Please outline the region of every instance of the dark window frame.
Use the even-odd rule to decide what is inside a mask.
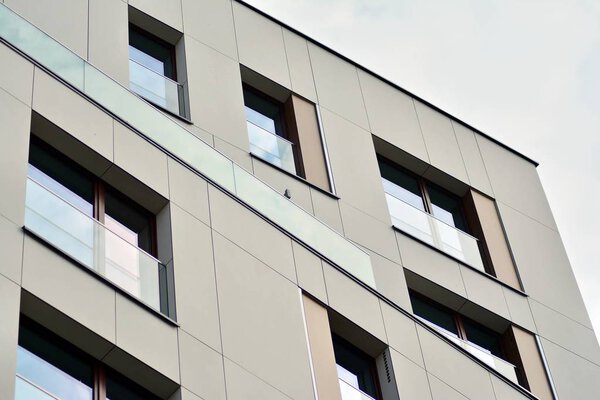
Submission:
[[[334,357],[336,352],[335,350],[336,346],[345,347],[347,351],[354,352],[356,357],[361,358],[366,363],[372,382],[374,393],[370,393],[364,390],[364,388],[357,388],[377,400],[378,399],[382,399],[382,392],[378,376],[378,372],[375,359],[342,337],[332,332],[332,340],[334,351]],[[336,356],[336,365],[340,365]]]
[[[166,48],[168,50],[172,68],[172,72],[171,76],[162,75],[178,83],[177,76],[177,67],[176,50],[174,45],[158,37],[138,26],[130,22],[128,25],[129,30],[135,31],[135,33],[146,38],[148,40],[157,44],[162,47]],[[131,44],[131,40],[130,37],[127,44],[131,46],[151,56],[151,55],[136,47],[135,45]]]

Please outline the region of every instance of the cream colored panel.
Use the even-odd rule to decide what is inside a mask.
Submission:
[[[313,399],[313,390],[308,351],[301,308],[301,299],[298,287],[216,232],[213,237],[217,274],[217,282],[223,347],[224,355],[248,371],[292,398],[303,399]],[[251,229],[245,229],[248,235],[253,234]]]
[[[208,198],[208,185],[206,181],[196,174],[175,160],[168,158],[169,180],[170,197],[172,202],[176,204],[204,223],[210,226],[210,220]]]
[[[24,221],[24,215],[29,144],[31,113],[31,109],[4,91],[0,90],[0,126],[0,137],[2,137],[2,144],[0,148],[0,188],[10,188],[10,195],[0,196],[0,213],[18,226],[22,226]]]
[[[254,175],[281,194],[285,194],[286,188],[291,196],[290,200],[308,212],[312,214],[313,210],[310,191],[310,187],[305,183],[284,173],[273,167],[269,164],[260,160],[253,160],[254,168]]]
[[[214,147],[220,152],[228,158],[248,171],[252,172],[254,168],[253,165],[254,161],[248,151],[235,146],[226,141],[219,138],[220,137],[214,137]]]
[[[397,89],[366,72],[359,70],[358,73],[370,124],[373,134],[416,157],[429,163],[429,158],[412,98]]]
[[[115,290],[110,286],[56,252],[42,244],[35,239],[26,236],[24,241],[22,286],[26,290],[107,340],[115,343]],[[148,312],[144,310],[140,312]]]
[[[420,366],[416,364],[399,353],[392,349],[390,351],[394,373],[396,380],[400,398],[402,400],[432,400],[427,374],[426,371]]]
[[[129,58],[128,41],[128,11],[127,4],[121,0],[89,0],[90,15],[89,24],[89,53],[88,60],[92,64],[111,77],[126,87],[129,87],[129,69],[128,62]]]
[[[323,125],[337,194],[343,201],[384,222],[391,226],[391,222],[385,198],[375,151],[371,134],[342,118],[322,108]]]
[[[507,288],[503,288],[505,298],[510,314],[510,320],[514,323],[530,331],[537,332],[533,319],[529,305],[528,299],[524,294],[518,293]]]
[[[0,64],[0,87],[30,107],[32,100],[33,72],[34,68],[32,64],[24,58],[3,44],[0,44],[0,60],[3,60]]]
[[[113,160],[113,122],[112,118],[95,106],[41,70],[36,68],[35,73],[33,95],[33,109],[46,118],[109,160]]]
[[[366,111],[364,104],[356,67],[323,49],[309,42],[308,47],[311,60],[318,99],[320,105],[330,110],[364,129],[369,129],[368,121]]]
[[[538,334],[548,340],[584,358],[597,364],[600,364],[600,348],[598,344],[598,340],[593,330],[581,325],[573,320],[550,309],[539,303],[533,299],[529,299],[529,301],[535,322],[538,329]]]
[[[290,398],[280,391],[263,380],[244,369],[226,358],[225,361],[225,370],[227,389],[227,396],[228,400],[253,400],[257,399],[264,400],[290,400]]]
[[[310,57],[308,51],[307,41],[303,38],[283,28],[283,35],[285,47],[291,82],[291,88],[294,92],[299,94],[316,103],[317,101]]]
[[[123,350],[175,382],[179,382],[179,364],[178,349],[177,328],[163,320],[135,302],[117,293],[116,298],[116,345]]]
[[[507,319],[510,319],[509,311],[506,302],[501,284],[490,278],[472,270],[468,267],[460,265],[461,273],[465,287],[468,299],[473,302]]]
[[[304,310],[308,337],[312,360],[314,378],[317,391],[318,397],[324,399],[341,399],[340,387],[338,381],[338,377],[332,339],[327,310],[314,301],[303,295]]]
[[[420,366],[424,368],[423,358],[419,341],[417,334],[415,323],[412,319],[385,303],[381,301],[381,307],[385,325],[389,345],[398,352]],[[395,361],[393,362],[395,372],[398,374]]]
[[[457,350],[451,347],[444,341],[422,327],[417,326],[417,330],[422,348],[425,364],[427,371],[443,380],[470,399],[494,399],[494,395],[489,372],[484,368],[468,358]]]
[[[209,185],[209,195],[211,211],[212,225],[213,229],[223,235],[291,281],[296,282],[296,275],[292,250],[291,239],[267,222],[217,189]]]
[[[403,267],[399,264],[371,251],[366,250],[370,256],[377,289],[377,291],[397,305],[406,310],[411,310],[411,304],[409,299],[406,281]]]
[[[600,390],[600,366],[592,363],[546,340],[541,339],[542,344],[559,399],[563,400],[576,399],[596,399]]]
[[[234,1],[233,6],[234,19],[240,63],[287,88],[291,87],[282,29],[279,25],[238,3]]]
[[[24,236],[23,231],[21,228],[0,215],[0,253],[2,256],[2,260],[0,263],[0,274],[18,284],[21,283],[22,257]]]
[[[526,293],[539,302],[591,328],[591,324],[559,234],[543,225],[515,210],[498,202],[499,210],[519,273]]]
[[[495,395],[497,400],[525,400],[530,399],[519,392],[500,379],[494,376],[491,376],[493,386]],[[541,397],[540,400],[544,400]]]
[[[169,189],[167,159],[167,155],[136,133],[127,128],[123,125],[115,121],[114,130],[114,156],[115,164],[119,166],[146,185],[165,197],[169,198]]]
[[[186,35],[185,41],[187,60],[188,78],[191,118],[198,127],[242,149],[249,149],[244,110],[239,63]]]
[[[301,245],[294,241],[292,242],[298,282],[298,285],[305,291],[326,304],[328,303],[327,295],[321,259]]]
[[[230,0],[206,0],[202,1],[192,0],[182,0],[184,28],[184,33],[232,58],[237,60],[237,49],[234,28],[232,9],[232,5]]]
[[[333,309],[352,321],[368,332],[382,341],[387,342],[384,324],[378,298],[346,276],[328,264],[324,262],[324,272],[329,301],[329,305]]]
[[[535,338],[532,334],[514,326],[513,325],[512,330],[517,346],[519,354],[531,392],[537,396],[542,400],[553,400],[553,398],[541,356]]]
[[[467,173],[471,186],[488,195],[493,197],[493,192],[475,136],[474,132],[457,122],[452,121],[452,124]]]
[[[415,100],[415,105],[431,164],[446,173],[468,184],[469,181],[465,167],[452,125],[451,120],[437,111]]]
[[[0,398],[7,399],[15,399],[14,390],[16,366],[16,350],[18,339],[19,321],[20,295],[21,291],[18,285],[0,275],[0,321],[0,347],[4,350],[1,358],[0,356]]]
[[[397,232],[396,236],[402,259],[403,266],[421,276],[435,283],[466,298],[466,293],[460,270],[459,264],[452,259],[434,250],[403,234]]]
[[[213,257],[211,231],[208,227],[176,206],[172,204],[172,234],[174,258],[174,270],[177,319],[183,329],[208,345],[216,349],[221,347],[214,266]]]
[[[134,7],[143,12],[181,32],[183,31],[181,0],[129,0],[129,5]]]
[[[336,199],[315,189],[311,188],[310,190],[315,217],[339,233],[343,235],[343,227],[339,207],[339,201]]]
[[[519,290],[521,287],[504,232],[494,201],[472,190],[471,193],[477,215],[491,259],[496,277],[505,283]]]
[[[6,0],[4,4],[59,42],[75,52],[85,60],[87,57],[88,29],[88,2],[77,0]]]
[[[436,377],[428,373],[429,384],[431,389],[433,400],[480,400],[478,399],[469,399],[453,388],[449,386],[445,383]],[[493,397],[488,398],[493,400]]]
[[[339,204],[343,222],[346,237],[355,242],[391,260],[396,263],[400,263],[400,257],[395,239],[394,231],[391,225],[380,221],[341,201]]]
[[[183,330],[179,330],[179,351],[181,375],[181,384],[194,393],[207,399],[213,399],[218,400],[226,398],[222,355],[207,346],[188,334]]]
[[[556,225],[537,172],[535,165],[504,148],[477,134],[476,138],[497,200],[510,206],[551,228],[556,230]]]

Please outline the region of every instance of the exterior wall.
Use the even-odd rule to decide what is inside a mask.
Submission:
[[[280,192],[290,189],[293,201],[370,254],[378,296],[125,126],[104,111],[4,45],[0,43],[0,187],[11,189],[0,198],[0,317],[0,349],[16,348],[19,306],[24,293],[72,320],[74,326],[92,331],[93,340],[78,344],[99,358],[167,398],[177,390],[182,399],[313,399],[315,395],[301,290],[389,346],[393,371],[401,399],[522,399],[524,395],[401,311],[412,312],[407,288],[434,283],[446,289],[455,308],[467,314],[488,313],[539,336],[558,395],[561,399],[592,398],[600,391],[600,351],[546,199],[533,164],[464,125],[237,2],[129,0],[129,4],[183,33],[184,37],[192,124],[177,122]],[[169,201],[177,325],[158,316],[22,232],[29,133],[33,110],[91,149],[107,165],[116,166]],[[424,176],[474,188],[495,200],[511,254],[524,287],[521,293],[393,229],[377,164],[373,135],[414,156]],[[329,195],[250,156],[243,109],[240,63],[319,105],[336,192]],[[127,4],[121,1],[51,2],[4,0],[7,5],[121,83],[127,85]],[[0,398],[13,398],[15,358],[11,350],[0,354]]]

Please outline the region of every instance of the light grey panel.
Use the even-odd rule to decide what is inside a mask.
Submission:
[[[528,398],[498,378],[494,376],[491,377],[495,395],[497,400],[524,400],[528,399]]]
[[[199,340],[216,349],[221,347],[214,266],[213,257],[211,232],[209,227],[197,220],[175,205],[172,205],[172,228],[174,259],[174,271],[177,318],[182,328]]]
[[[317,102],[317,99],[312,70],[311,60],[309,55],[307,41],[298,35],[284,28],[283,35],[291,83],[291,88],[294,92],[303,96],[315,103]]]
[[[536,169],[535,165],[484,137],[477,135],[476,137],[496,199],[514,208],[549,227],[556,230],[556,225]]]
[[[292,244],[298,282],[298,286],[327,305],[328,304],[326,287],[323,272],[322,262],[320,258],[301,245],[293,241]]]
[[[330,307],[382,341],[387,342],[384,324],[378,298],[346,276],[328,264],[324,263],[324,272]]]
[[[368,121],[357,73],[356,67],[323,49],[309,42],[308,47],[313,69],[313,72],[317,94],[320,105],[330,110],[364,129],[369,129]]]
[[[120,0],[89,0],[89,53],[88,58],[89,62],[126,87],[129,87],[129,69],[128,62],[129,58],[128,41],[128,10],[127,3]]]
[[[123,350],[175,382],[179,382],[179,366],[178,347],[177,328],[136,303],[118,293],[116,293],[116,345]]]
[[[296,278],[291,239],[261,218],[220,191],[209,185],[209,195],[211,211],[212,225],[213,229],[223,235],[290,280],[295,282]]]
[[[3,60],[0,64],[0,87],[27,105],[31,106],[32,98],[33,72],[34,68],[32,64],[23,57],[19,55],[4,44],[0,44],[0,60]]]
[[[207,182],[195,173],[175,160],[168,157],[169,183],[170,196],[171,201],[204,223],[210,226],[210,220],[208,198],[208,186]]]
[[[20,297],[20,287],[16,284],[0,275],[0,321],[0,346],[3,350],[0,359],[0,398],[7,399],[14,399],[14,390],[16,366],[16,349],[18,340]]]
[[[186,35],[185,40],[187,63],[191,118],[198,127],[244,150],[249,148],[244,111],[239,63]]]
[[[76,0],[6,0],[4,4],[46,33],[85,59],[87,55],[88,28],[88,2]]]
[[[95,106],[41,70],[36,68],[33,93],[33,109],[50,121],[109,160],[113,160],[113,122],[112,118]]]
[[[202,1],[192,0],[182,0],[183,13],[184,33],[209,46],[234,59],[237,59],[237,49],[234,28],[232,9],[232,5],[230,0],[206,0]]]
[[[29,135],[31,116],[31,109],[4,91],[0,90],[0,126],[0,136],[4,142],[0,148],[0,188],[10,188],[10,195],[0,196],[0,213],[18,226],[23,226],[26,188],[27,165],[29,142]]]
[[[600,349],[596,335],[592,329],[584,326],[561,314],[544,306],[533,299],[529,299],[532,313],[540,336],[596,364],[600,364]]]
[[[242,149],[223,140],[218,137],[214,137],[214,147],[220,152],[228,158],[248,171],[253,171],[253,160],[250,154],[246,149]]]
[[[240,63],[287,88],[291,87],[290,78],[286,56],[282,29],[279,25],[241,4],[234,2],[233,7],[234,20]]]
[[[311,195],[314,212],[315,217],[339,233],[343,235],[343,227],[339,207],[339,202],[338,200],[315,189],[311,188]]]
[[[432,398],[426,371],[421,367],[394,350],[392,348],[390,352],[394,372],[400,397],[401,400],[431,400]]]
[[[129,5],[136,8],[169,26],[181,32],[183,31],[183,22],[181,4],[181,0],[129,0]]]
[[[359,70],[358,73],[370,124],[373,134],[416,157],[428,163],[429,158],[412,98],[386,83],[366,72]]]
[[[18,284],[21,283],[22,258],[24,235],[21,228],[0,215],[0,254],[2,255],[2,259],[0,263],[0,274]]]
[[[458,391],[467,397],[474,400],[479,399],[495,399],[489,372],[485,369],[468,358],[457,350],[451,347],[444,341],[422,327],[417,326],[417,330],[422,348],[425,364],[427,371],[446,382]]]
[[[507,319],[511,319],[504,294],[502,285],[496,281],[465,266],[459,264],[467,296],[469,300]]]
[[[303,399],[313,399],[313,392],[308,351],[301,308],[301,298],[299,290],[295,285],[220,235],[215,232],[214,241],[219,304],[224,355],[261,379],[292,398]]]
[[[322,115],[324,131],[328,147],[333,175],[338,196],[345,202],[378,219],[387,222],[391,227],[391,222],[383,190],[380,173],[371,134],[337,115],[322,108]]]
[[[452,124],[467,173],[471,186],[492,197],[494,195],[479,148],[474,132],[457,122],[452,121]]]
[[[503,288],[505,298],[509,311],[511,321],[516,324],[532,332],[537,332],[530,309],[528,299],[525,295],[515,292],[507,288]]]
[[[406,310],[411,310],[411,304],[409,299],[406,281],[403,267],[399,264],[371,251],[366,250],[370,256],[378,292],[380,293],[397,305]]]
[[[542,338],[541,340],[544,351],[558,395],[560,399],[596,399],[600,390],[600,366],[592,363]]]
[[[218,400],[226,398],[222,355],[207,346],[188,334],[183,330],[179,330],[179,349],[181,376],[181,385],[205,399],[213,399]]]
[[[383,302],[381,302],[381,306],[389,345],[395,350],[418,365],[424,367],[423,357],[414,321],[400,312]],[[396,373],[395,363],[393,363]]]
[[[446,173],[466,183],[470,183],[465,168],[465,167],[452,125],[451,120],[437,111],[415,100],[415,105],[431,164]]]
[[[228,359],[225,359],[225,370],[227,385],[227,394],[229,400],[252,400],[256,399],[267,400],[290,400],[291,398],[262,380]]]
[[[428,377],[432,395],[434,400],[480,400],[475,398],[471,399],[466,397],[459,392],[436,377],[428,373]],[[494,397],[484,399],[483,397],[481,400],[493,400]]]
[[[526,293],[539,302],[571,318],[588,327],[592,327],[562,242],[559,233],[507,206],[498,202],[500,215],[503,222],[515,261]],[[541,268],[544,273],[539,273]]]
[[[64,257],[29,236],[25,236],[23,256],[23,269],[22,284],[23,288],[76,321],[93,331],[110,342],[115,343],[115,290],[106,283],[95,277]]]

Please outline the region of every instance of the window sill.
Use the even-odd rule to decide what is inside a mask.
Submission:
[[[23,231],[30,237],[42,244],[49,249],[65,258],[84,271],[121,294],[139,305],[144,309],[161,319],[165,322],[172,326],[179,327],[179,325],[175,320],[153,308],[142,301],[121,288],[106,278],[89,268],[83,265],[72,257],[58,248],[48,242],[30,230],[23,226]]]
[[[457,262],[475,272],[485,277],[494,281],[504,287],[525,297],[529,297],[526,293],[519,289],[515,288],[500,280],[496,277],[488,273],[475,268],[461,260],[453,256],[422,240],[408,233],[393,225],[392,226],[393,230],[418,242],[442,255],[451,259]]]
[[[251,152],[249,153],[252,159],[255,159],[281,172],[290,177],[291,177],[317,191],[335,200],[340,200],[340,197],[320,187],[297,175],[293,174],[286,170],[280,167],[273,164],[259,156]]]

